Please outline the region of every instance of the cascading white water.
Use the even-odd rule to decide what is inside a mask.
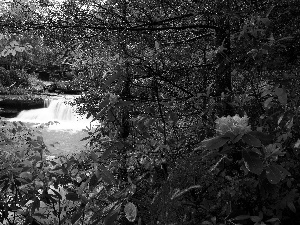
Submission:
[[[48,128],[57,130],[66,129],[77,130],[84,129],[86,126],[89,127],[92,120],[92,118],[87,119],[75,112],[76,109],[67,103],[74,100],[74,97],[70,96],[65,96],[63,97],[53,98],[44,100],[44,108],[28,110],[21,111],[17,117],[10,120],[15,120],[24,122],[37,123],[46,123],[50,121],[54,121],[59,122],[54,125],[52,125]]]

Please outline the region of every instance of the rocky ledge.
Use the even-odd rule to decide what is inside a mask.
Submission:
[[[6,117],[7,118],[11,118],[16,116],[20,111],[25,110],[41,108],[45,107],[44,106],[44,98],[40,96],[27,96],[21,95],[19,96],[0,96],[0,116]]]

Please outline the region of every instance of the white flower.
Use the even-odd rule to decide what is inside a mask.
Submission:
[[[236,115],[233,117],[230,116],[218,118],[215,122],[216,122],[216,130],[219,135],[222,135],[226,133],[227,132],[231,132],[236,135],[241,134],[247,133],[247,132],[251,131],[251,127],[248,124],[248,120],[250,119],[246,116],[242,117],[240,117],[237,115]]]

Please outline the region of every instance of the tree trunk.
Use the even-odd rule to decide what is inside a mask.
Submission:
[[[219,102],[222,109],[219,116],[225,116],[229,115],[234,116],[234,111],[233,107],[229,104],[227,104],[231,102],[232,98],[231,94],[232,90],[231,77],[231,67],[230,56],[231,52],[230,39],[230,22],[227,16],[220,16],[218,23],[218,29],[216,29],[216,45],[218,49],[217,58],[217,63],[218,65],[216,69],[216,80],[215,78],[216,85],[216,89],[215,96],[217,97],[217,101]],[[227,97],[223,98],[224,94]]]

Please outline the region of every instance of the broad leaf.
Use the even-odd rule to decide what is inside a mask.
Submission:
[[[80,209],[72,216],[71,223],[74,224],[79,220],[82,214],[82,209]]]
[[[262,161],[257,153],[251,150],[243,150],[242,152],[243,160],[244,158],[245,167],[251,172],[255,174],[260,175],[262,173],[263,169],[263,165]]]
[[[100,167],[101,173],[101,177],[106,183],[111,184],[115,184],[117,183],[114,177],[110,171],[104,166],[102,166]]]
[[[281,172],[277,167],[273,165],[269,165],[266,169],[266,174],[268,181],[272,184],[276,184],[280,182],[281,178],[282,177]]]
[[[261,142],[262,143],[265,145],[272,143],[273,143],[273,136],[269,134],[264,133],[259,131],[251,131],[247,134],[249,134],[259,139]]]
[[[105,217],[104,221],[104,225],[112,225],[116,224],[114,222],[117,220],[119,213],[121,207],[120,207],[121,205],[119,204],[118,206],[113,209],[115,210],[110,211],[109,214]]]
[[[79,201],[82,199],[78,196],[79,195],[73,192],[70,192],[66,194],[66,199],[68,200],[75,201]]]
[[[102,153],[101,158],[102,159],[106,159],[111,153],[114,148],[114,145],[113,145],[109,147]]]
[[[18,176],[24,179],[32,180],[32,174],[29,172],[23,172]]]
[[[93,174],[90,179],[89,182],[89,187],[91,191],[98,183],[98,181],[99,177],[95,174]]]
[[[252,135],[248,133],[246,133],[242,138],[245,143],[251,146],[256,147],[260,147],[261,145],[261,143],[259,139]]]
[[[41,213],[35,212],[37,213],[35,213],[31,216],[35,217],[39,217],[43,219],[47,219],[48,217]]]
[[[95,162],[98,162],[98,157],[96,153],[92,151],[90,155],[91,159]]]
[[[284,92],[285,92],[283,88],[276,88],[274,91],[275,93],[278,97],[284,94]]]
[[[211,150],[218,149],[226,144],[230,139],[231,138],[225,137],[220,136],[220,137],[213,138],[208,140],[205,140],[201,143],[209,150]]]
[[[276,168],[277,166],[277,168],[281,173],[281,178],[284,179],[285,179],[286,176],[291,176],[290,172],[289,172],[284,168],[280,165],[274,165]]]
[[[264,105],[265,108],[269,108],[269,106],[273,99],[273,97],[269,97],[269,98],[265,100]]]
[[[290,202],[287,202],[287,206],[292,212],[296,213],[296,208],[293,202],[292,201],[288,201]]]
[[[122,107],[131,105],[134,104],[130,101],[124,101],[120,100],[117,104],[116,102],[116,106],[122,106]]]
[[[169,115],[170,120],[173,121],[173,124],[176,124],[178,120],[178,117],[176,113],[172,112],[170,112]]]
[[[121,72],[119,69],[117,72],[113,74],[106,80],[104,84],[108,87],[109,86],[121,76]]]
[[[250,216],[248,215],[241,215],[236,217],[235,216],[234,220],[246,220],[250,218]]]
[[[279,96],[278,97],[279,102],[283,105],[286,105],[287,103],[287,93],[284,94]]]
[[[109,97],[107,96],[98,106],[99,110],[98,108],[99,112],[101,110],[109,104]]]
[[[35,198],[32,204],[31,209],[31,213],[33,214],[37,208],[38,211],[40,207],[40,202],[39,198],[35,197]]]
[[[286,105],[287,103],[287,96],[286,89],[284,88],[276,88],[274,91],[277,96],[279,101],[282,105]]]
[[[137,214],[137,209],[135,205],[133,203],[129,202],[125,205],[124,209],[125,215],[128,220],[128,221],[133,222],[135,221]]]

